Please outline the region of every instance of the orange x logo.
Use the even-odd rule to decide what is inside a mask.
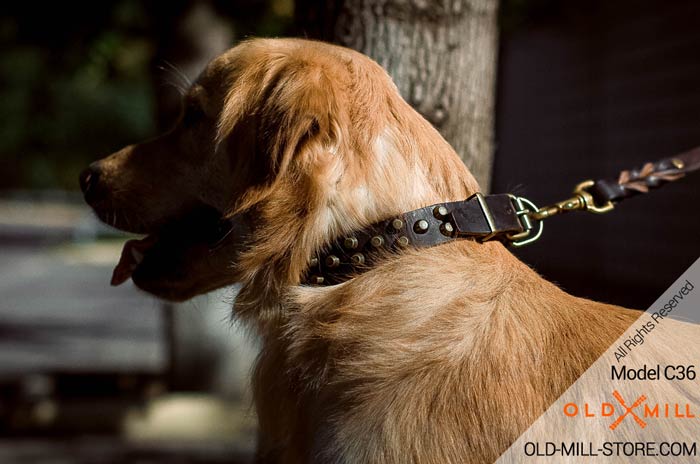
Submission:
[[[624,419],[628,415],[632,415],[635,421],[641,428],[645,428],[647,424],[638,416],[634,413],[633,409],[637,407],[647,400],[647,396],[642,395],[629,407],[625,404],[624,400],[620,394],[616,389],[613,393],[613,395],[623,407],[626,411],[616,419],[609,427],[612,430],[616,430],[615,429]]]

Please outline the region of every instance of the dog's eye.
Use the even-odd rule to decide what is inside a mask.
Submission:
[[[195,124],[201,121],[205,117],[204,112],[200,105],[194,102],[190,102],[185,105],[182,120],[182,124],[186,126],[190,126]]]

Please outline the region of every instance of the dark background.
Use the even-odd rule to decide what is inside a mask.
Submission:
[[[617,172],[700,146],[700,3],[693,1],[618,0],[578,2],[515,2],[503,15],[497,103],[497,147],[492,188],[494,192],[515,191],[541,205],[565,199],[575,184],[588,178],[617,177]],[[676,278],[700,256],[700,173],[647,195],[630,199],[607,215],[573,214],[548,220],[541,240],[516,253],[546,277],[573,294],[645,310]]]

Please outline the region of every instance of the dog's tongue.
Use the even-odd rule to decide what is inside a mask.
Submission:
[[[133,272],[143,259],[145,253],[157,240],[154,236],[150,235],[140,240],[130,240],[125,243],[122,251],[120,259],[113,272],[111,280],[111,285],[116,286],[120,285],[130,278]]]

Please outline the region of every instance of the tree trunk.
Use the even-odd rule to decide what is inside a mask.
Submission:
[[[472,171],[484,191],[488,190],[492,165],[495,80],[497,49],[497,0],[337,0],[333,1],[313,0],[297,0],[296,19],[302,36],[334,42],[358,50],[374,59],[391,74],[403,97],[438,129]]]

